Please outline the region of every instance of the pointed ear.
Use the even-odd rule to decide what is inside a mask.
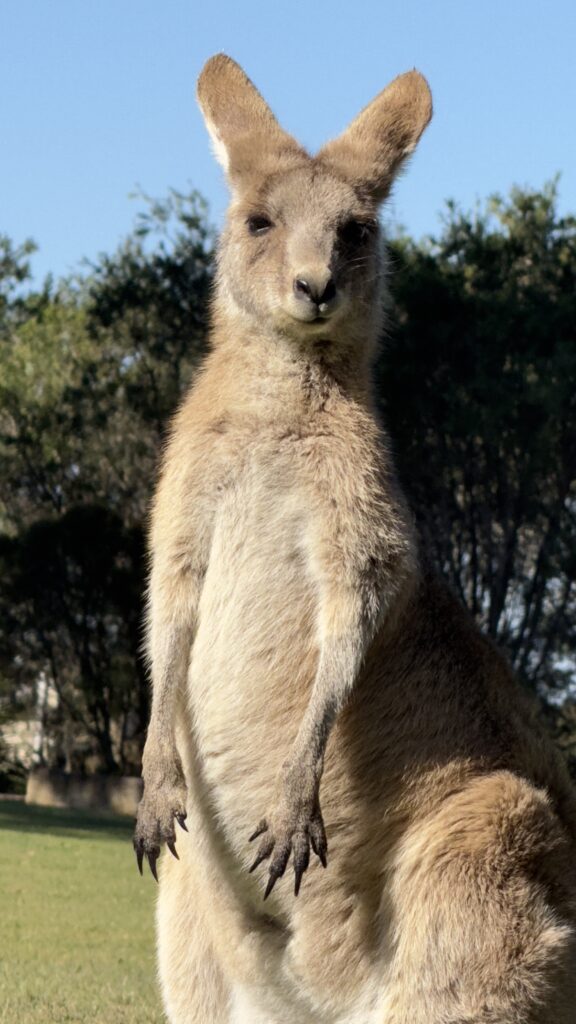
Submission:
[[[239,186],[247,176],[256,172],[260,178],[309,158],[295,140],[283,130],[255,87],[235,61],[222,53],[211,58],[204,67],[198,79],[197,96],[216,155],[233,186]]]
[[[341,135],[319,150],[318,159],[328,164],[357,187],[381,201],[389,193],[391,185],[403,162],[414,150],[421,135],[432,117],[432,97],[426,80],[420,73],[414,70],[396,78],[367,106]]]

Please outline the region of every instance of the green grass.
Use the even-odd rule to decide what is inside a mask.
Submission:
[[[20,803],[0,801],[0,1024],[161,1024],[163,1019],[156,985],[153,926],[155,885],[149,873],[139,878],[131,845],[132,823],[126,819],[87,812],[34,807]]]

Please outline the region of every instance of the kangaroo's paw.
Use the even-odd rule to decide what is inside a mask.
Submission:
[[[186,832],[186,787],[183,780],[176,782],[164,781],[155,786],[146,782],[143,796],[138,808],[133,843],[139,871],[142,875],[143,858],[147,858],[153,876],[158,881],[156,863],[160,854],[161,847],[164,842],[174,857],[179,860],[176,848],[176,821]]]
[[[327,864],[327,840],[318,795],[318,781],[315,773],[305,769],[292,769],[283,773],[279,788],[279,798],[273,811],[260,822],[256,830],[250,837],[250,842],[261,837],[256,857],[249,871],[254,871],[260,864],[270,858],[268,870],[269,876],[263,899],[267,899],[279,878],[283,876],[292,854],[295,877],[295,896],[299,893],[302,877],[309,865],[311,848],[325,868]]]

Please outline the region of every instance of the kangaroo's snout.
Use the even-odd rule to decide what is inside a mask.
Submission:
[[[328,315],[334,308],[337,295],[336,283],[331,275],[326,279],[326,274],[316,274],[305,271],[295,277],[293,284],[293,290],[297,299],[309,306],[316,306],[318,311],[324,315]]]
[[[319,320],[328,320],[341,305],[341,295],[337,287],[335,279],[330,268],[325,265],[315,267],[309,264],[296,273],[292,281],[292,294],[289,299],[289,304],[288,308],[292,316],[303,323],[317,324]]]

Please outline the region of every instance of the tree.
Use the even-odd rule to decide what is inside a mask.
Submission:
[[[128,530],[117,516],[95,505],[79,506],[57,518],[37,521],[17,538],[0,540],[0,566],[3,571],[5,594],[3,633],[11,636],[11,651],[24,685],[45,671],[59,697],[59,713],[53,716],[53,726],[61,726],[63,717],[70,720],[98,750],[104,767],[111,772],[128,764],[127,745],[135,729],[142,729],[146,708],[139,708],[138,672],[142,670],[139,659],[143,553],[141,532]]]
[[[211,236],[199,198],[172,193],[165,202],[149,202],[133,233],[113,256],[104,256],[83,275],[24,301],[9,290],[0,344],[0,560],[4,583],[0,604],[0,654],[7,694],[14,707],[24,699],[33,704],[35,681],[45,672],[58,693],[58,708],[50,722],[55,736],[67,725],[107,770],[137,766],[138,752],[131,738],[142,737],[148,713],[148,687],[142,653],[142,605],[144,586],[144,524],[164,428],[203,350],[207,288],[211,271]],[[7,243],[12,279],[25,268]]]
[[[426,553],[448,579],[488,634],[505,649],[514,667],[531,687],[548,697],[563,693],[574,680],[576,529],[576,219],[558,216],[556,182],[539,192],[514,188],[508,201],[495,196],[476,216],[466,215],[451,203],[440,237],[417,243],[403,237],[393,245],[391,329],[378,375],[386,417],[395,444],[402,478],[417,513]]]

